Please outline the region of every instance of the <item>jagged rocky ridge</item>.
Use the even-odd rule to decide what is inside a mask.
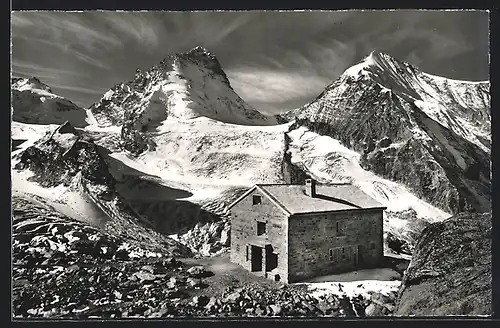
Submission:
[[[315,132],[335,138],[348,147],[362,154],[361,163],[363,167],[385,178],[402,183],[411,189],[417,196],[450,213],[457,213],[466,209],[473,209],[480,212],[490,210],[490,154],[489,145],[490,133],[489,82],[477,83],[450,80],[426,74],[409,64],[398,61],[383,53],[373,52],[359,64],[350,68],[337,80],[327,87],[323,93],[310,103],[281,117],[281,120],[295,118],[293,128],[304,126]]]
[[[110,219],[104,224],[104,230],[118,237],[125,238],[131,242],[147,248],[166,247],[170,249],[173,255],[189,256],[191,252],[187,247],[154,231],[151,222],[138,216],[117,190],[117,182],[111,174],[100,149],[95,144],[85,133],[76,130],[67,122],[54,130],[50,131],[33,145],[21,152],[18,156],[19,160],[14,168],[18,170],[30,170],[34,174],[29,179],[44,187],[54,187],[62,184],[70,190],[75,190],[88,199],[104,212]]]
[[[12,95],[11,99],[12,113],[12,119],[19,122],[35,124],[62,124],[69,120],[74,126],[81,127],[87,126],[85,110],[69,100],[54,94],[49,86],[45,84],[35,77],[29,78],[11,78],[11,87]]]
[[[492,311],[492,271],[491,258],[492,218],[491,213],[478,214],[474,213],[461,213],[445,221],[432,224],[424,230],[418,242],[410,264],[405,273],[399,292],[395,315],[403,316],[412,315],[490,315]]]

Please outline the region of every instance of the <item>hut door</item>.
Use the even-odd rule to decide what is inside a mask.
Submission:
[[[265,249],[266,255],[266,272],[267,272],[271,271],[277,267],[278,255],[274,253],[273,254],[273,249],[271,246],[267,246]]]
[[[263,249],[259,247],[255,246],[252,245],[251,252],[251,271],[253,272],[262,271],[262,261],[263,257],[262,253]]]
[[[363,254],[365,247],[364,249],[363,245],[358,245],[357,250],[357,264],[359,265],[363,265]]]

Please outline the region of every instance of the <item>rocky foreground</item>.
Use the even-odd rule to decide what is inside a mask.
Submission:
[[[183,268],[182,264],[170,256],[166,249],[155,252],[131,244],[98,229],[71,219],[36,201],[22,198],[13,198],[13,309],[15,317],[115,317],[131,315],[145,309],[158,307],[160,299],[167,299],[178,296],[181,292],[176,286],[177,278],[186,280],[192,289],[201,284],[201,280],[195,277],[200,273],[190,273]],[[171,284],[172,288],[164,288],[167,283]]]
[[[443,222],[435,223],[425,229],[417,244],[410,264],[406,272],[399,292],[398,303],[395,314],[401,316],[414,315],[418,316],[437,315],[491,315],[492,298],[491,247],[491,213],[480,214],[466,213],[461,213]]]
[[[313,298],[303,286],[287,286],[257,277],[245,272],[237,272],[233,275],[216,276],[199,265],[188,265],[170,256],[167,249],[163,252],[153,252],[128,243],[124,240],[93,227],[66,217],[48,206],[31,199],[13,197],[13,315],[17,318],[129,318],[260,316],[302,316],[306,317],[388,315],[394,307],[395,293],[388,296],[373,293],[370,300],[360,297],[352,299],[330,295]]]

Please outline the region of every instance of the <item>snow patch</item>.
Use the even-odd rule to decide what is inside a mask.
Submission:
[[[363,296],[365,298],[369,298],[372,293],[380,293],[384,295],[388,295],[392,292],[397,292],[401,284],[401,281],[389,281],[367,280],[361,280],[354,282],[335,282],[313,283],[305,284],[311,292],[311,296],[318,298],[323,296],[332,294],[341,297],[346,296],[350,298],[353,298],[359,295]]]
[[[11,172],[12,190],[13,194],[18,193],[29,198],[31,194],[42,198],[46,200],[48,205],[52,206],[58,211],[65,215],[81,222],[85,222],[97,226],[104,226],[104,224],[109,218],[106,214],[101,211],[92,201],[79,192],[67,187],[62,184],[55,187],[43,187],[37,183],[29,180],[34,174],[31,170],[18,171],[13,169]]]
[[[297,285],[305,285],[311,292],[312,296],[318,298],[325,295],[333,294],[340,297],[346,296],[352,298],[360,295],[368,299],[371,293],[379,293],[387,295],[398,290],[401,284],[400,278],[400,274],[389,268],[380,268],[376,269],[361,270],[340,274],[318,277],[306,282],[297,283]]]

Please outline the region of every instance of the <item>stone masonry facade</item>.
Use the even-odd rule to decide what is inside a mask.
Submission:
[[[289,226],[288,245],[289,283],[313,277],[343,272],[360,268],[377,266],[383,258],[383,210],[353,210],[342,212],[317,213],[309,215],[291,216],[288,221]]]
[[[273,253],[277,254],[277,267],[267,274],[267,278],[276,279],[276,275],[279,275],[279,280],[286,283],[288,276],[288,250],[287,246],[288,228],[288,224],[287,215],[269,199],[263,195],[257,190],[254,191],[231,208],[231,262],[238,264],[247,270],[252,271],[251,263],[252,253],[252,247],[248,247],[250,241],[257,237],[269,240]],[[266,229],[266,233],[261,236],[257,236],[257,222],[265,223]],[[260,196],[261,203],[257,205],[253,205],[253,196]],[[262,267],[265,268],[265,256],[263,256],[262,262]],[[264,271],[255,274],[266,275]]]

